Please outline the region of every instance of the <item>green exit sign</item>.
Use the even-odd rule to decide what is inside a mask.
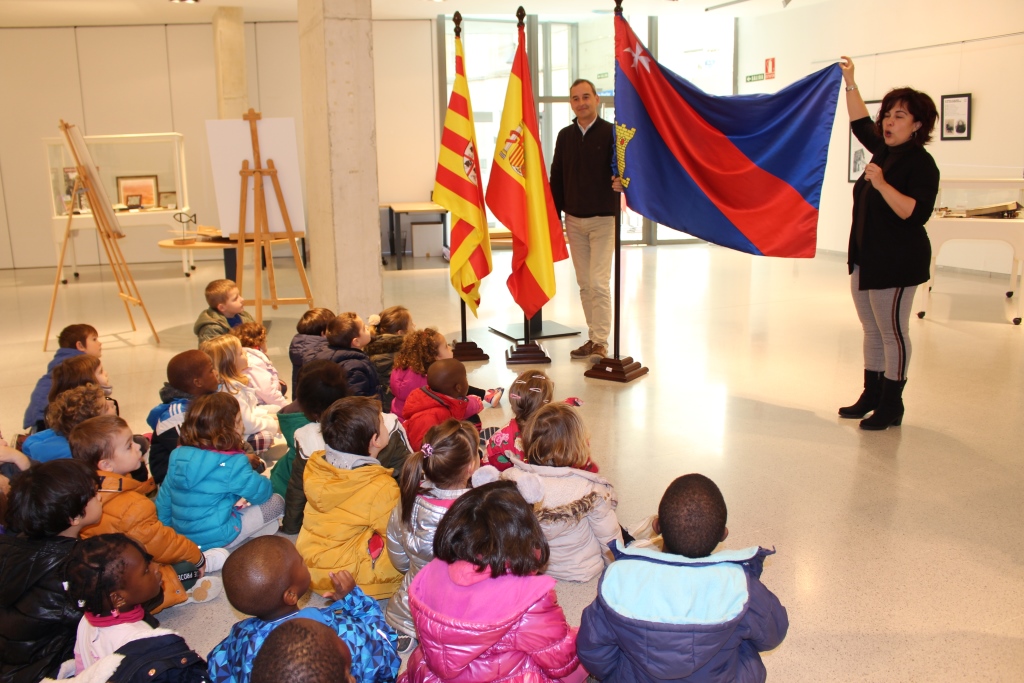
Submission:
[[[608,72],[597,73],[597,79],[603,79],[608,78],[609,74]]]
[[[746,82],[750,83],[751,82],[761,81],[765,80],[765,75],[761,72],[760,74],[748,75],[745,78]]]

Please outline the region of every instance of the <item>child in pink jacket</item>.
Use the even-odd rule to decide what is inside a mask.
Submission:
[[[410,607],[420,643],[410,656],[406,672],[399,678],[399,683],[506,681],[556,682],[578,683],[588,676],[576,655],[576,630],[568,625],[555,594],[555,579],[538,574],[548,561],[548,547],[531,507],[513,483],[500,480],[475,488],[459,497],[437,527],[434,545],[436,559],[428,563],[412,581],[409,593]]]

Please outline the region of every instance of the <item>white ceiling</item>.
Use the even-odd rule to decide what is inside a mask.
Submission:
[[[243,7],[245,21],[295,21],[298,0],[202,0],[197,4],[178,4],[165,0],[0,0],[0,26],[7,27],[210,23],[216,9],[221,6]],[[513,19],[518,0],[371,0],[374,19],[432,18],[440,14],[452,14],[457,10],[466,16],[491,15],[507,15]],[[521,0],[528,13],[535,13],[549,19],[612,12],[615,0]],[[623,7],[627,15],[650,15],[703,14],[705,8],[727,0],[624,0]],[[783,11],[782,0],[747,0],[739,4],[720,9],[714,12],[742,16]],[[822,2],[826,0],[792,0],[790,8]]]

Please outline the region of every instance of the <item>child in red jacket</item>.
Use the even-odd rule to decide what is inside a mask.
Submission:
[[[430,365],[427,374],[428,386],[419,388],[410,395],[404,406],[405,426],[411,446],[415,452],[421,447],[425,435],[430,428],[449,419],[465,420],[481,412],[483,403],[479,396],[467,395],[469,388],[465,366],[457,359],[449,358],[436,361]]]

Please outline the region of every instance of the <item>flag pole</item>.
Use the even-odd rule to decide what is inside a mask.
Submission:
[[[626,383],[647,374],[649,370],[631,357],[620,358],[620,323],[621,301],[621,198],[620,205],[615,213],[614,226],[615,231],[614,240],[615,259],[614,264],[614,293],[613,350],[612,357],[603,358],[584,373],[585,377],[596,379]],[[612,170],[613,176],[618,176],[620,172],[616,162],[618,155],[613,154]],[[615,0],[615,14],[619,18],[622,13],[621,0]],[[617,150],[617,138],[612,148]]]
[[[526,364],[533,365],[551,363],[551,358],[540,344],[532,340],[530,326],[530,320],[524,312],[524,327],[523,334],[524,342],[520,344],[515,344],[505,353],[507,365]],[[517,9],[516,16],[518,20],[517,29],[522,29],[525,25],[526,12],[522,6]]]
[[[473,342],[468,340],[467,327],[466,303],[460,292],[461,341],[453,341],[452,347],[453,357],[461,361],[484,361],[489,360],[489,356]],[[456,43],[456,51],[459,52],[459,43],[462,29],[461,28],[462,17],[460,12],[456,11],[453,16],[454,32]],[[476,136],[472,134],[472,115],[470,111],[470,132],[474,140]]]

